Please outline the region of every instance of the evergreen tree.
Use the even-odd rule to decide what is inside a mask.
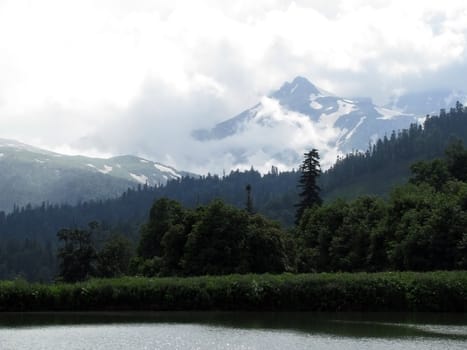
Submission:
[[[246,205],[246,210],[249,214],[253,214],[254,212],[253,207],[253,203],[251,195],[251,192],[252,188],[250,184],[248,184],[245,189],[246,189],[247,194]]]
[[[296,205],[297,209],[296,213],[295,222],[297,226],[306,208],[310,208],[314,205],[321,205],[322,200],[319,194],[320,190],[319,186],[317,184],[317,179],[321,173],[319,161],[319,155],[317,149],[312,149],[312,150],[304,154],[305,158],[300,168],[301,174],[298,187],[302,190],[299,194],[300,198],[300,202]]]

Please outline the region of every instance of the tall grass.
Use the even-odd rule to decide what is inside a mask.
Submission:
[[[467,312],[467,270],[455,272],[428,272],[424,273],[404,272],[366,273],[324,273],[318,274],[244,275],[210,276],[183,278],[151,278],[129,277],[114,279],[93,279],[85,282],[73,284],[30,284],[21,280],[0,282],[0,311],[120,310],[257,310],[292,311],[420,311]]]

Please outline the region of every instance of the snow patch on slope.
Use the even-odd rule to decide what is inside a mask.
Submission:
[[[310,107],[314,109],[321,109],[324,107],[321,104],[315,101],[313,101],[310,103]]]
[[[146,184],[148,181],[148,177],[144,175],[143,174],[139,175],[132,173],[130,173],[130,176],[138,182],[142,184]]]
[[[354,133],[358,128],[364,121],[364,120],[368,117],[365,116],[361,117],[359,121],[353,129],[347,134],[345,138],[346,138],[346,140],[350,139]]]
[[[179,178],[181,177],[181,175],[177,173],[172,169],[168,167],[164,166],[160,164],[155,163],[154,166],[156,168],[162,172],[168,173],[171,174],[172,177]]]
[[[353,103],[346,102],[349,100],[337,100],[338,108],[335,112],[331,113],[323,113],[319,118],[319,123],[326,127],[332,128],[337,120],[344,115],[350,114],[352,112],[358,109],[357,108]]]
[[[107,174],[113,170],[113,167],[112,166],[104,165],[104,169],[98,169],[99,172],[105,174]]]
[[[290,94],[293,94],[297,88],[298,86],[298,84],[294,84],[296,85],[290,90]]]
[[[401,115],[402,114],[400,111],[388,109],[383,107],[377,107],[375,106],[376,111],[382,116],[377,118],[377,119],[388,120],[394,119],[396,117]]]
[[[314,101],[319,98],[322,97],[324,97],[324,95],[320,94],[311,94],[309,97],[310,102]]]

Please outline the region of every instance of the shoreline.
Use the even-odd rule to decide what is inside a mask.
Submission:
[[[73,284],[46,284],[28,283],[24,281],[0,281],[0,312],[32,312],[81,311],[110,312],[143,311],[255,311],[280,312],[297,311],[344,312],[467,312],[467,271],[437,271],[431,272],[330,273],[263,275],[250,274],[244,275],[145,278],[141,277],[124,277],[112,279],[95,279]]]

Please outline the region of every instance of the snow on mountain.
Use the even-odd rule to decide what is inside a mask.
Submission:
[[[69,156],[48,151],[11,140],[0,139],[0,189],[0,211],[11,211],[14,205],[39,204],[47,201],[53,203],[74,203],[87,200],[107,198],[117,196],[129,188],[144,184],[152,186],[164,184],[169,180],[179,178],[183,176],[194,176],[193,174],[182,172],[168,166],[135,156],[120,156],[106,159],[81,156]]]
[[[277,165],[281,168],[289,169],[300,164],[303,152],[316,147],[320,152],[323,167],[331,165],[338,155],[357,150],[366,150],[370,142],[393,131],[402,129],[417,121],[417,115],[385,107],[375,106],[370,98],[343,98],[323,90],[302,77],[297,77],[291,82],[284,83],[280,89],[265,97],[253,107],[232,118],[218,124],[212,128],[193,131],[192,136],[201,142],[208,142],[232,159],[233,167],[247,167],[251,165],[263,169],[271,164]]]
[[[139,183],[141,184],[145,184],[148,183],[148,177],[144,175],[139,175],[131,173],[130,172],[130,176],[134,179]]]

